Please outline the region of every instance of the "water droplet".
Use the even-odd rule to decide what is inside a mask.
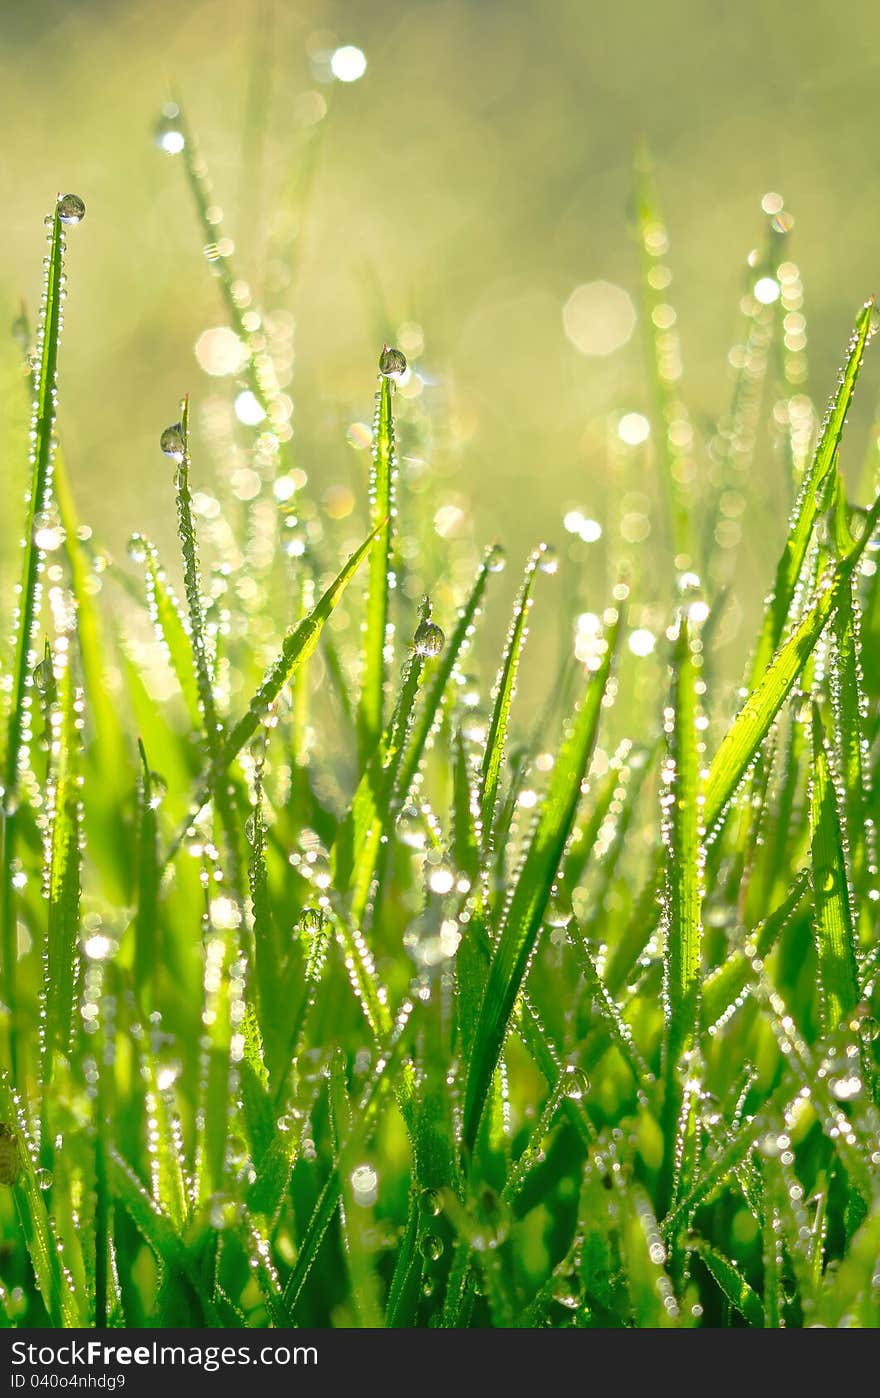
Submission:
[[[154,771],[150,773],[150,792],[149,809],[156,810],[160,807],[168,789],[166,779],[160,774]]]
[[[54,1181],[54,1176],[50,1170],[44,1168],[40,1168],[35,1171],[35,1176],[36,1182],[39,1188],[44,1191],[50,1189]]]
[[[506,566],[507,559],[505,551],[502,545],[496,543],[491,548],[487,557],[487,567],[489,572],[496,573],[502,572]]]
[[[154,139],[157,146],[167,154],[179,154],[185,147],[185,137],[180,124],[180,111],[176,104],[170,102],[164,108],[155,128]]]
[[[428,1216],[435,1217],[441,1213],[442,1207],[441,1197],[437,1190],[427,1188],[421,1191],[419,1198],[419,1207],[422,1213]]]
[[[178,422],[167,427],[161,435],[159,444],[163,453],[178,464],[184,460],[185,452],[185,440],[183,434],[182,424]]]
[[[415,633],[413,643],[416,654],[424,657],[431,658],[438,656],[442,651],[445,641],[445,634],[439,626],[425,619],[421,621]]]
[[[247,817],[245,824],[245,836],[248,842],[252,846],[256,845],[257,838],[257,823],[253,813]]]
[[[310,907],[304,910],[300,919],[300,927],[303,932],[310,934],[314,934],[320,932],[323,926],[323,913],[318,909]]]
[[[590,1082],[586,1073],[576,1065],[570,1064],[566,1066],[563,1082],[563,1093],[569,1100],[580,1101],[589,1094]]]
[[[559,568],[559,559],[556,549],[549,545],[542,553],[539,559],[538,566],[541,572],[548,575],[553,575],[557,573]]]
[[[426,1234],[421,1239],[419,1243],[419,1248],[424,1260],[437,1262],[443,1254],[444,1248],[443,1241],[436,1235],[432,1234]]]
[[[82,199],[74,194],[64,194],[59,197],[57,205],[58,216],[61,222],[68,225],[80,223],[85,215],[85,205]]]
[[[134,562],[139,564],[145,562],[147,557],[147,551],[146,542],[141,534],[135,533],[130,536],[127,545],[127,553],[129,558]]]
[[[32,676],[35,687],[42,696],[49,694],[54,684],[54,669],[51,655],[47,652],[42,660],[33,669]]]
[[[385,377],[400,377],[407,371],[407,362],[403,353],[399,350],[386,344],[381,351],[379,362],[379,370],[381,375]]]

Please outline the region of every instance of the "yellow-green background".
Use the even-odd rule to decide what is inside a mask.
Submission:
[[[174,528],[170,475],[155,442],[183,390],[198,400],[217,387],[195,364],[192,344],[203,327],[223,321],[217,287],[209,274],[180,162],[157,151],[151,137],[158,109],[176,83],[197,131],[244,275],[259,279],[267,236],[297,174],[299,96],[316,89],[329,101],[291,308],[296,314],[296,450],[319,491],[337,479],[362,489],[366,464],[344,441],[349,422],[370,417],[377,340],[408,318],[426,329],[425,369],[438,380],[424,404],[463,428],[458,466],[438,461],[445,489],[472,502],[477,539],[503,538],[516,552],[545,535],[559,540],[564,507],[603,515],[606,480],[602,423],[649,404],[641,335],[606,360],[581,357],[562,334],[561,307],[576,284],[604,277],[637,294],[638,262],[627,219],[634,142],[643,137],[652,149],[671,238],[672,292],[683,340],[686,395],[698,427],[725,405],[743,258],[763,236],[762,193],[778,188],[797,220],[790,246],[806,280],[811,393],[824,401],[857,304],[877,285],[880,10],[871,3],[711,3],[707,0],[598,4],[574,0],[372,0],[362,3],[146,0],[139,4],[68,2],[2,6],[0,179],[4,207],[0,323],[11,321],[21,295],[32,308],[38,299],[43,217],[60,188],[79,192],[88,205],[86,222],[70,236],[70,292],[63,350],[60,426],[81,513],[117,556],[135,527],[166,541]],[[0,335],[3,473],[8,543],[17,528],[23,410],[16,347]],[[323,88],[309,71],[307,43],[321,29],[364,49],[370,66],[361,82]],[[749,531],[745,564],[767,559],[783,522],[758,517]],[[254,168],[247,112],[266,110],[264,159]],[[850,463],[860,455],[874,398],[862,391]]]

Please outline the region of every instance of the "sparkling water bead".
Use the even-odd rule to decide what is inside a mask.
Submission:
[[[398,377],[404,374],[407,368],[407,362],[403,353],[396,348],[385,345],[382,350],[379,361],[379,371],[385,377]]]
[[[176,104],[170,103],[165,106],[154,130],[154,136],[155,144],[165,153],[173,155],[178,154],[183,150],[186,143],[184,134],[180,124],[180,112]]]
[[[160,447],[163,453],[178,464],[184,460],[185,450],[185,441],[182,426],[179,422],[168,426],[163,432],[160,438]]]
[[[77,224],[81,222],[85,214],[85,205],[82,199],[74,194],[64,194],[59,197],[57,206],[58,216],[61,221],[66,224]]]
[[[414,636],[414,649],[418,655],[429,658],[438,656],[441,652],[445,643],[445,634],[439,626],[427,620],[422,620],[419,625]]]

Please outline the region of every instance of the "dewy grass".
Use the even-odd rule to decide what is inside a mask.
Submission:
[[[537,540],[515,598],[497,544],[472,559],[470,582],[419,564],[430,496],[407,485],[407,358],[393,345],[381,348],[371,493],[351,534],[330,539],[291,456],[287,413],[250,291],[232,270],[202,160],[177,105],[164,115],[159,144],[182,157],[225,309],[245,358],[239,386],[256,404],[239,427],[259,488],[251,506],[208,498],[196,399],[160,437],[176,478],[155,480],[179,522],[179,560],[134,532],[128,572],[97,559],[80,534],[70,479],[52,479],[64,224],[82,219],[82,201],[66,195],[51,216],[18,618],[3,664],[3,1072],[0,1078],[0,1316],[8,1325],[629,1327],[876,1325],[880,1184],[880,1009],[875,775],[880,733],[878,498],[858,506],[845,496],[846,418],[875,322],[864,307],[821,429],[790,378],[782,386],[794,503],[762,616],[751,616],[752,653],[742,696],[731,701],[715,658],[723,594],[705,602],[696,565],[713,577],[722,498],[747,486],[761,399],[738,377],[715,472],[695,471],[700,449],[680,381],[677,343],[663,332],[666,234],[646,178],[637,200],[658,419],[662,500],[657,568],[668,603],[653,659],[643,623],[644,561],[575,622],[576,586],[559,602],[555,560]],[[796,278],[778,218],[745,298],[748,340],[763,385],[780,372],[768,350]],[[558,685],[532,671],[526,634],[569,605],[577,659],[564,655]],[[513,613],[500,654],[482,631],[487,595]],[[133,613],[142,606],[162,654],[164,699],[157,699],[156,660]]]

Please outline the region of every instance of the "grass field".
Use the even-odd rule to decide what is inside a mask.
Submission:
[[[803,292],[782,199],[765,196],[763,246],[749,258],[718,421],[695,424],[685,404],[666,233],[646,158],[637,160],[634,207],[652,412],[619,419],[603,595],[581,584],[602,528],[571,509],[559,551],[538,540],[525,560],[486,537],[472,558],[447,546],[427,455],[434,423],[419,396],[419,326],[376,350],[369,492],[311,494],[278,370],[284,328],[252,300],[216,212],[204,161],[179,105],[167,104],[157,138],[185,179],[226,321],[202,353],[234,360],[226,415],[185,399],[156,424],[155,472],[142,487],[177,519],[179,556],[163,555],[132,518],[127,560],[112,561],[80,518],[64,451],[64,305],[90,218],[77,195],[60,196],[46,222],[45,281],[37,324],[15,323],[33,410],[15,619],[3,656],[2,1073],[0,1080],[0,1316],[8,1326],[873,1326],[880,1322],[880,1114],[875,769],[880,751],[877,451],[855,460],[844,425],[877,321],[872,301],[860,308],[823,416],[805,392]],[[750,659],[737,689],[719,659],[736,600],[737,557],[770,497],[791,504],[782,552],[766,559],[764,607],[737,621]],[[561,636],[558,665],[532,666],[529,631]],[[502,646],[482,625],[490,605],[511,617]],[[653,497],[623,492],[651,475]]]

